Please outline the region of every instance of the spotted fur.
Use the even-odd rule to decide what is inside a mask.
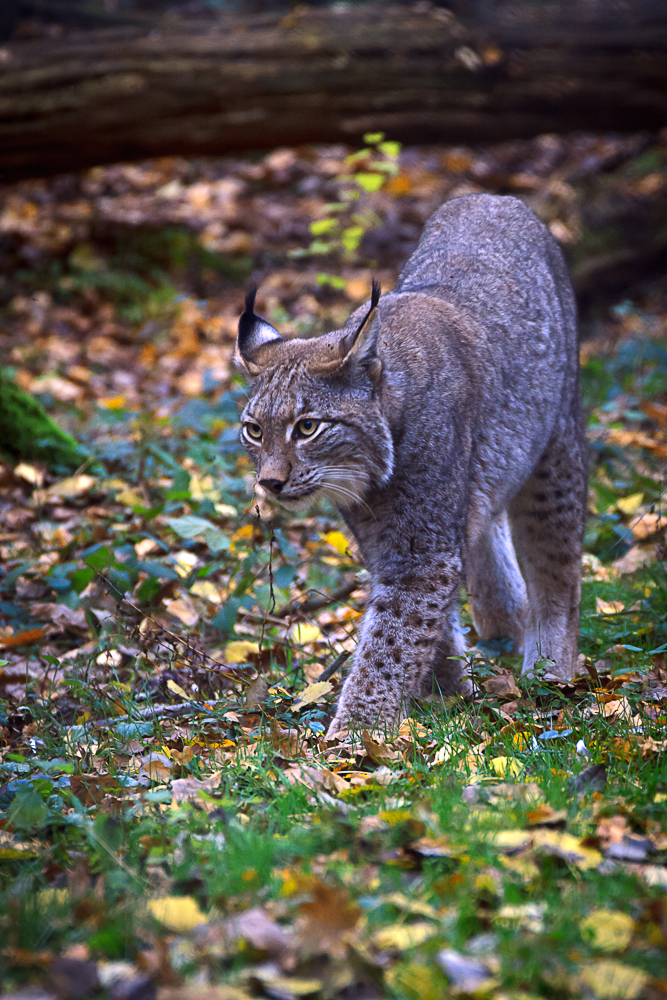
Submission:
[[[373,582],[352,669],[343,688],[330,733],[354,722],[373,727],[393,725],[408,708],[411,698],[436,689],[448,694],[466,689],[458,655],[464,648],[456,611],[460,585],[465,581],[476,627],[484,640],[509,636],[523,656],[523,671],[530,674],[539,655],[552,659],[559,677],[571,676],[576,661],[580,591],[580,565],[586,494],[585,447],[580,412],[575,304],[562,256],[548,230],[518,199],[476,194],[449,201],[433,215],[396,285],[363,323],[367,305],[355,313],[344,328],[312,340],[287,340],[247,308],[237,354],[255,383],[243,416],[243,441],[256,462],[259,481],[289,509],[299,509],[325,494],[336,504],[358,544]]]

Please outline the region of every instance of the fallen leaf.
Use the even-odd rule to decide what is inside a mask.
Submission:
[[[446,982],[442,979],[442,975],[436,968],[415,962],[417,963],[398,963],[385,971],[385,980],[394,994],[407,997],[411,1000],[443,1000],[447,993]]]
[[[96,485],[97,480],[91,476],[82,474],[77,476],[67,477],[61,480],[48,488],[47,493],[48,497],[53,498],[68,498],[80,495],[87,492]]]
[[[199,615],[189,597],[183,597],[172,600],[166,599],[164,603],[170,614],[176,617],[187,627],[193,627],[199,619]]]
[[[515,758],[511,758],[504,756],[499,756],[490,760],[490,767],[498,777],[503,778],[508,776],[515,777],[519,777],[524,769],[523,765]]]
[[[484,681],[482,685],[486,692],[500,697],[519,698],[520,692],[516,685],[513,675],[508,672],[503,672]]]
[[[410,851],[425,857],[454,857],[458,854],[452,847],[444,836],[440,837],[422,837],[412,842],[409,846]]]
[[[190,588],[190,593],[203,598],[216,605],[222,603],[222,596],[218,587],[210,581],[206,580],[201,580],[195,582]]]
[[[575,978],[575,982],[590,990],[598,1000],[635,1000],[639,995],[647,983],[649,978],[648,973],[641,969],[627,966],[611,960],[601,960],[584,966]]]
[[[377,948],[382,951],[391,951],[402,952],[411,948],[417,947],[432,937],[439,933],[439,929],[432,924],[424,921],[420,921],[410,924],[397,924],[382,928],[374,933],[371,939]]]
[[[662,532],[667,524],[665,516],[659,513],[647,512],[632,519],[628,525],[637,541],[643,541]]]
[[[346,946],[343,937],[344,932],[353,930],[362,914],[361,907],[350,901],[347,891],[343,888],[333,887],[311,876],[302,887],[310,893],[311,900],[300,903],[298,908],[301,914],[298,923],[298,930],[302,948],[312,954],[328,954],[334,957],[343,957],[346,953]]]
[[[245,941],[258,950],[276,957],[295,945],[294,936],[285,928],[277,924],[262,908],[256,907],[220,922],[204,924],[195,931],[195,941],[198,949],[206,949],[219,943],[225,944],[228,955],[234,955],[240,941]]]
[[[14,469],[13,473],[15,477],[21,478],[32,485],[40,487],[44,482],[44,473],[35,467],[21,461]]]
[[[31,605],[31,612],[36,618],[53,622],[55,624],[64,624],[77,629],[87,630],[88,626],[85,617],[85,612],[81,609],[73,610],[64,605],[49,603],[35,603]]]
[[[597,868],[602,859],[601,853],[595,849],[582,845],[581,841],[568,833],[545,829],[537,829],[533,835],[533,847],[545,853],[557,855],[569,863],[574,865],[581,870],[588,870]]]
[[[185,700],[191,700],[190,696],[183,688],[170,678],[167,681],[167,685],[168,690],[175,694],[179,697]]]
[[[320,992],[323,985],[322,979],[310,979],[281,975],[274,966],[267,965],[253,968],[252,973],[253,977],[259,980],[264,986],[268,994],[280,998],[289,998],[312,995]]]
[[[603,909],[597,909],[590,914],[578,924],[583,937],[595,947],[605,951],[622,951],[628,946],[632,938],[634,930],[634,921],[628,914],[618,911]]]
[[[362,741],[367,755],[375,762],[381,764],[389,764],[398,761],[402,761],[402,755],[400,751],[394,750],[385,743],[373,740],[369,732],[364,730],[361,735]]]
[[[259,643],[251,641],[240,640],[231,642],[226,645],[224,653],[226,662],[232,664],[245,662],[250,654],[257,654],[259,651]]]
[[[175,986],[162,986],[157,988],[157,1000],[252,1000],[251,995],[239,987],[228,984],[215,984],[191,983]]]
[[[551,826],[564,825],[567,819],[567,809],[555,810],[548,804],[543,804],[528,812],[526,816],[528,823],[532,826]]]
[[[623,602],[619,601],[605,601],[598,597],[596,597],[596,614],[601,615],[614,615],[623,611],[625,606]]]
[[[613,563],[612,567],[615,572],[620,575],[628,575],[633,573],[643,566],[653,563],[657,557],[657,546],[653,544],[641,546],[637,545],[633,546],[620,558]]]
[[[547,903],[541,902],[539,903],[515,904],[508,904],[501,906],[495,917],[495,922],[500,924],[522,929],[538,934],[544,932],[544,918],[547,908]]]
[[[251,683],[246,690],[245,695],[245,706],[247,710],[256,709],[266,702],[269,695],[269,686],[267,681],[264,677],[260,676]]]
[[[146,903],[148,912],[161,924],[174,933],[187,933],[199,925],[205,923],[207,919],[194,898],[185,896],[169,896],[150,900]]]
[[[141,762],[141,766],[137,776],[140,783],[146,785],[151,782],[160,782],[168,780],[171,776],[171,763],[165,754],[157,752],[152,752],[144,757]]]
[[[18,647],[32,644],[40,640],[46,634],[46,629],[34,629],[24,630],[12,635],[6,634],[0,636],[0,646],[5,647]]]
[[[321,536],[323,540],[331,546],[342,556],[347,552],[350,542],[341,531],[335,530],[326,533]]]
[[[187,802],[195,802],[208,812],[218,807],[218,803],[205,798],[219,787],[221,779],[221,772],[217,772],[202,780],[190,777],[172,780],[172,802],[176,805]]]
[[[307,705],[322,702],[325,697],[333,688],[332,684],[328,681],[323,681],[308,685],[297,697],[293,703],[293,710],[298,711]]]
[[[121,794],[121,784],[118,776],[112,774],[102,775],[93,774],[70,775],[70,786],[72,794],[86,807],[100,804],[108,793]]]
[[[628,516],[630,516],[634,514],[642,503],[644,497],[644,493],[636,493],[620,499],[617,501],[616,505],[619,510]]]
[[[325,638],[318,626],[307,623],[300,623],[291,628],[289,634],[292,641],[299,645],[303,645],[321,641]]]
[[[497,983],[495,973],[499,971],[500,966],[496,956],[484,956],[484,959],[468,957],[452,949],[447,948],[440,951],[437,956],[438,963],[449,979],[452,985],[458,992],[478,995],[478,991],[485,993],[490,992]]]
[[[485,839],[499,850],[504,851],[514,851],[519,849],[528,845],[531,839],[531,834],[525,830],[515,829],[506,830],[491,832],[486,835]]]

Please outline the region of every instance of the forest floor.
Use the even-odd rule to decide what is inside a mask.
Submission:
[[[0,970],[5,995],[127,1000],[240,1000],[253,997],[436,1000],[446,996],[644,998],[667,997],[667,607],[664,482],[667,465],[667,288],[658,281],[588,308],[581,367],[591,446],[590,518],[586,535],[579,672],[570,684],[523,678],[506,648],[478,643],[463,597],[476,699],[425,699],[395,733],[356,733],[330,744],[323,738],[363,607],[366,572],[332,508],[294,517],[252,497],[252,469],[236,438],[244,382],[232,370],[233,338],[247,283],[258,282],[258,309],[284,332],[308,336],[340,323],[368,296],[371,273],[389,290],[429,214],[447,197],[478,190],[518,194],[544,218],[580,273],[596,218],[585,185],[602,177],[609,197],[649,199],[667,186],[667,150],[649,137],[547,136],[485,149],[397,148],[377,140],[352,160],[341,146],[276,151],[267,156],[117,165],[0,189],[2,352],[5,367],[89,450],[90,458],[75,472],[6,460],[0,477]]]

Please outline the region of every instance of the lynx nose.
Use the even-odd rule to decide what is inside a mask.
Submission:
[[[264,488],[277,496],[282,490],[286,481],[273,478],[259,479],[259,484]]]

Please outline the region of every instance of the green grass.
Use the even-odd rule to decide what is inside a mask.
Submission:
[[[29,679],[24,698],[8,697],[0,705],[3,745],[0,749],[0,962],[5,989],[40,981],[52,958],[82,944],[101,968],[120,959],[152,970],[161,984],[176,979],[234,986],[241,996],[373,996],[410,1000],[436,1000],[452,991],[443,949],[489,965],[480,996],[582,996],[581,975],[604,959],[645,973],[638,996],[653,997],[667,975],[663,863],[667,858],[667,798],[662,691],[650,694],[664,668],[667,597],[664,562],[657,560],[633,575],[613,575],[613,564],[635,541],[618,500],[641,492],[646,509],[661,501],[663,462],[652,452],[601,440],[593,456],[588,547],[601,560],[583,583],[581,648],[588,667],[573,685],[521,678],[513,657],[478,651],[472,663],[477,683],[513,670],[519,694],[480,694],[471,705],[433,699],[415,707],[413,735],[387,733],[385,747],[357,742],[332,751],[321,740],[337,688],[299,711],[295,697],[343,648],[338,620],[318,620],[328,640],[302,647],[272,620],[289,599],[304,599],[309,588],[331,593],[359,568],[323,538],[336,522],[324,508],[295,526],[279,516],[269,524],[255,521],[245,499],[246,460],[230,438],[241,388],[182,411],[180,423],[119,413],[105,445],[139,429],[138,446],[100,456],[110,475],[97,478],[92,494],[116,513],[104,538],[78,498],[79,523],[54,566],[42,571],[36,541],[3,583],[4,610],[16,631],[38,625],[16,584],[37,581],[50,588],[50,601],[84,615],[78,631],[23,651],[22,664],[48,672],[67,664],[58,687]],[[662,353],[638,348],[586,363],[583,379],[594,425],[602,423],[621,390],[626,394],[617,424],[629,430],[642,400],[666,398]],[[254,908],[295,936],[288,956],[222,934],[225,921]],[[230,641],[260,639],[267,654],[258,671],[269,687],[252,707],[248,686],[257,676],[256,663],[221,668],[199,654],[223,654]],[[631,917],[633,938],[615,950],[605,951],[580,927],[583,917],[609,910]],[[192,627],[139,629],[141,618],[164,620],[163,587],[173,582],[200,613]],[[198,909],[211,934],[159,918],[155,901],[174,898]],[[650,848],[639,867],[609,857],[613,825]],[[216,498],[194,499],[193,475],[207,473],[218,483]],[[206,581],[225,591],[223,604],[207,606],[196,588]],[[595,765],[604,766],[604,781],[577,792],[577,778]],[[101,620],[92,612],[104,599],[110,608],[123,592],[132,601]],[[192,801],[182,798],[179,781],[213,777],[207,786],[190,785]],[[173,570],[183,552],[195,558],[183,577]],[[157,549],[139,559],[135,544],[154,539]],[[597,600],[621,602],[621,612],[598,611]],[[614,700],[622,707],[607,718],[596,709]],[[108,649],[117,653],[115,666],[96,662]],[[81,652],[66,662],[60,658],[79,644]]]

